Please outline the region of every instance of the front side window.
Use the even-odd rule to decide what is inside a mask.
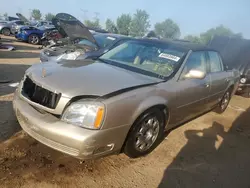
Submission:
[[[171,44],[160,44],[152,42],[134,41],[128,41],[116,47],[100,57],[101,60],[113,62],[113,65],[122,67],[129,70],[150,76],[156,77],[164,79],[168,77],[174,73],[177,68],[178,70],[182,57],[186,54],[186,50],[172,46]]]
[[[220,57],[217,52],[211,51],[208,52],[210,64],[210,70],[213,74],[213,72],[218,72],[222,71],[222,68],[221,61]]]
[[[188,58],[183,69],[181,76],[181,78],[184,78],[186,74],[188,74],[190,70],[197,70],[201,71],[205,73],[207,72],[206,69],[207,71],[206,55],[204,51],[200,51],[196,52],[192,52]]]

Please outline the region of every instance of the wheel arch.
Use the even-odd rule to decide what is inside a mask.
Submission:
[[[0,33],[2,33],[2,30],[5,29],[9,29],[11,32],[11,28],[10,28],[6,26],[2,28],[1,27]]]
[[[158,109],[163,112],[164,116],[164,120],[165,126],[167,125],[170,115],[170,111],[168,105],[167,106],[167,101],[164,99],[161,100],[160,99],[158,103],[150,104],[152,103],[141,103],[141,104],[136,111],[141,113],[135,113],[137,114],[133,116],[133,122],[130,127],[129,130],[126,135],[126,138],[125,138],[120,152],[123,152],[124,150],[124,148],[128,138],[128,136],[130,133],[133,125],[144,115],[151,110],[156,109],[154,108]],[[147,101],[149,100],[150,102],[150,97]]]
[[[166,116],[170,116],[170,111],[168,105],[168,101],[164,98],[156,96],[154,97],[155,96],[151,97],[150,97],[145,100],[138,105],[137,109],[135,109],[135,112],[132,118],[132,123],[133,125],[138,118],[139,118],[148,111],[154,108],[159,108],[157,109],[163,110],[164,113],[166,117],[164,118],[169,118]],[[166,122],[166,119],[165,120]]]

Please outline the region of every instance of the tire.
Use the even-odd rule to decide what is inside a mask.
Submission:
[[[148,154],[154,150],[161,142],[164,138],[165,121],[164,114],[161,110],[157,108],[154,108],[147,111],[138,118],[132,126],[129,132],[126,140],[125,143],[123,151],[128,157],[132,158],[136,158],[144,156]]]
[[[218,105],[215,110],[216,113],[221,114],[226,110],[230,102],[231,98],[231,91],[232,93],[231,89],[228,89],[223,96],[222,99]]]
[[[37,45],[40,43],[40,37],[39,36],[35,34],[30,34],[32,35],[29,35],[28,39],[28,43],[32,44]]]
[[[11,34],[11,32],[9,28],[3,28],[1,32],[2,34],[6,36],[10,36]]]

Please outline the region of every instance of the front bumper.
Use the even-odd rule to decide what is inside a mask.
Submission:
[[[75,157],[81,159],[89,159],[93,158],[100,157],[120,152],[128,131],[129,126],[120,126],[115,128],[102,130],[91,130],[68,124],[62,121],[53,115],[45,112],[41,112],[37,110],[25,101],[20,98],[18,90],[16,90],[13,102],[13,106],[18,120],[22,128],[26,132],[32,137],[44,144],[52,148]]]
[[[239,84],[237,91],[238,94],[243,95],[249,97],[250,97],[250,84]]]
[[[15,34],[15,38],[19,40],[26,41],[28,41],[28,36],[26,34],[22,33],[18,32],[20,33]]]

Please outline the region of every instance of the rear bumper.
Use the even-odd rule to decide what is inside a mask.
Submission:
[[[46,112],[42,113],[37,110],[30,105],[19,97],[19,92],[16,90],[13,102],[13,107],[19,122],[24,131],[28,133],[32,137],[44,144],[54,149],[70,155],[80,159],[88,159],[100,157],[120,152],[127,133],[129,126],[120,126],[115,128],[102,130],[91,130],[69,124],[62,121],[56,117]]]

